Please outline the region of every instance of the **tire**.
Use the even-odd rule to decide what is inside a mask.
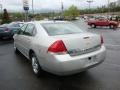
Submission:
[[[34,74],[38,77],[40,77],[42,75],[43,71],[41,68],[37,58],[35,54],[33,53],[30,55],[31,59],[32,69]]]
[[[116,29],[116,26],[111,24],[110,26],[109,24],[109,28],[112,29]]]
[[[91,24],[91,28],[96,28],[96,25],[95,24]]]
[[[21,53],[20,52],[15,46],[14,44],[14,52],[17,54]]]
[[[15,52],[17,54],[19,54],[20,53],[18,49],[16,47]]]

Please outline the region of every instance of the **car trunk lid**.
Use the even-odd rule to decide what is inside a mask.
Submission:
[[[87,53],[92,52],[99,49],[101,45],[101,40],[99,35],[97,35],[89,33],[90,34],[86,33],[88,34],[84,33],[80,33],[82,34],[76,34],[66,35],[62,35],[54,36],[52,37],[59,39],[57,40],[62,40],[64,43],[66,47],[68,52],[71,56],[75,56]]]

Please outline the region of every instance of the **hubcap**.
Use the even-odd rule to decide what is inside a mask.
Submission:
[[[14,43],[14,50],[16,50],[16,47]]]
[[[95,27],[94,23],[93,25],[92,23],[92,27]]]
[[[38,72],[38,63],[36,59],[36,57],[32,57],[32,67],[35,74],[39,73]]]
[[[111,25],[111,29],[112,28],[115,26]]]

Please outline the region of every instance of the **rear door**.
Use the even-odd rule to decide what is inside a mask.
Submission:
[[[104,19],[102,21],[102,26],[108,26],[109,22],[108,20]]]
[[[23,33],[22,39],[23,37],[22,42],[22,43],[24,51],[23,53],[27,56],[29,56],[29,51],[31,44],[32,41],[35,35],[34,30],[36,30],[35,27],[35,25],[31,23],[29,24],[28,24],[26,29]]]

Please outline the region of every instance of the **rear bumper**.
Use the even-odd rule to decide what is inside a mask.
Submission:
[[[0,33],[0,38],[5,37],[12,37],[14,35],[10,33],[12,32],[7,32],[5,33]]]
[[[44,61],[46,61],[43,65],[42,63],[42,68],[47,71],[57,75],[68,75],[77,73],[85,70],[96,66],[101,63],[105,60],[106,52],[106,50],[104,46],[101,46],[103,47],[99,50],[91,53],[78,56],[72,57],[69,55],[57,55],[53,56],[55,55],[50,56]]]

